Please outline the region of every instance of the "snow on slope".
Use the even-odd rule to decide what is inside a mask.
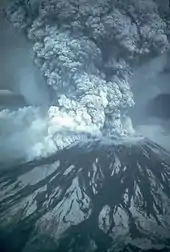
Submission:
[[[12,171],[7,171],[1,174],[0,185],[0,235],[1,244],[5,244],[6,239],[13,236],[14,232],[21,236],[20,231],[24,234],[25,243],[19,242],[15,250],[25,252],[46,249],[50,251],[74,252],[101,251],[130,251],[122,249],[128,246],[134,246],[134,251],[157,249],[165,248],[169,238],[170,226],[170,161],[169,154],[159,146],[148,140],[135,138],[131,143],[128,139],[114,140],[109,143],[99,140],[77,144],[43,160],[31,162],[17,167]],[[11,237],[11,247],[15,244]]]

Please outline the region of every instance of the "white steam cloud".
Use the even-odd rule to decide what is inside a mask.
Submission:
[[[78,141],[83,141],[87,139],[89,135],[95,137],[100,137],[101,133],[96,126],[91,124],[89,119],[89,125],[87,125],[87,118],[83,114],[84,120],[81,119],[79,114],[75,114],[74,116],[69,115],[61,111],[56,107],[51,107],[47,115],[45,115],[41,108],[26,107],[12,112],[8,110],[4,110],[0,112],[0,151],[1,149],[0,158],[0,163],[7,162],[13,160],[30,160],[37,157],[43,156],[47,156],[52,153],[67,146],[72,143]]]

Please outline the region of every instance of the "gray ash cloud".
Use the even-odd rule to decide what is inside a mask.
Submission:
[[[148,75],[157,77],[156,73],[160,72],[166,64],[166,57],[169,47],[168,34],[169,26],[167,0],[163,5],[158,1],[137,1],[131,0],[124,2],[116,0],[96,1],[81,0],[77,1],[34,0],[26,1],[10,1],[6,13],[7,20],[30,40],[34,54],[34,60],[44,78],[51,96],[51,105],[47,114],[43,119],[44,121],[37,138],[36,138],[39,121],[31,122],[31,113],[36,114],[42,123],[42,117],[35,108],[21,109],[15,112],[17,118],[26,117],[29,123],[34,125],[30,129],[29,137],[32,135],[32,147],[25,145],[26,153],[30,152],[44,155],[46,149],[53,150],[60,149],[78,140],[84,140],[84,132],[105,136],[133,135],[136,129],[133,128],[134,115],[132,116],[130,109],[135,106],[135,113],[142,116],[140,104],[144,107],[149,93],[147,86],[151,79],[143,78]],[[40,92],[28,85],[22,90],[31,98],[41,97]],[[148,62],[156,59],[157,63],[150,67],[146,66],[144,71],[138,74],[138,68]],[[9,117],[13,126],[14,115],[10,111],[2,112],[1,121]],[[13,133],[12,142],[20,143]],[[35,90],[34,95],[30,95],[30,89]],[[23,131],[26,139],[27,125]],[[143,90],[140,98],[140,89],[138,83]],[[32,87],[37,84],[31,81]],[[21,72],[21,76],[25,76],[25,72]],[[7,141],[4,146],[9,146]],[[65,124],[62,132],[63,123]]]
[[[134,64],[139,63],[144,60],[166,52],[169,48],[169,44],[166,32],[167,28],[166,16],[158,1],[137,1],[131,0],[124,2],[116,1],[90,1],[86,0],[72,1],[57,1],[53,0],[49,1],[12,1],[7,13],[10,20],[16,28],[25,31],[28,37],[33,43],[33,48],[35,55],[35,62],[39,67],[47,81],[48,86],[55,92],[54,99],[55,106],[63,93],[67,98],[59,105],[60,109],[69,113],[78,113],[77,109],[85,108],[86,112],[91,118],[91,122],[96,125],[105,135],[116,134],[128,134],[127,126],[124,122],[129,108],[134,104],[129,78],[133,70]]]

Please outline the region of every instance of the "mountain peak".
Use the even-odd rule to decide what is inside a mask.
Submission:
[[[168,238],[169,231],[170,181],[170,155],[163,149],[154,143],[147,139],[141,139],[138,141],[126,141],[124,139],[107,142],[102,140],[90,141],[83,144],[79,144],[69,147],[42,161],[33,161],[2,174],[0,183],[1,191],[0,217],[1,223],[0,228],[3,235],[2,244],[14,231],[12,227],[14,222],[20,232],[25,225],[31,226],[31,230],[26,238],[26,242],[20,251],[35,251],[35,241],[32,236],[36,234],[39,243],[42,236],[50,239],[56,251],[122,251],[124,247],[131,246],[135,249],[123,251],[143,251],[142,249],[147,249],[160,248]],[[122,250],[117,249],[122,246]]]

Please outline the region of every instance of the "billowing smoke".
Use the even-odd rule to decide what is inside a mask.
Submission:
[[[134,130],[129,115],[130,108],[134,106],[135,100],[132,86],[135,86],[137,81],[131,82],[132,73],[142,64],[156,57],[161,58],[161,63],[166,64],[166,53],[169,49],[168,34],[166,33],[168,25],[166,9],[160,7],[159,1],[149,0],[130,0],[126,1],[110,0],[98,0],[94,1],[88,0],[69,0],[65,1],[47,0],[17,0],[11,2],[6,12],[8,19],[13,26],[18,30],[25,33],[33,45],[34,59],[36,65],[40,70],[43,77],[46,81],[48,88],[52,94],[51,107],[46,118],[47,131],[52,128],[51,134],[57,148],[66,146],[80,138],[84,137],[84,133],[102,135],[107,137],[134,134]],[[27,71],[28,67],[20,72],[19,75],[22,83],[25,75],[29,79],[30,85],[23,85],[21,91],[26,92],[30,98],[41,97],[34,80]],[[155,63],[156,72],[160,71],[159,64]],[[30,74],[34,70],[30,67]],[[137,80],[141,77],[137,74]],[[63,126],[58,128],[58,124]],[[34,89],[34,95],[31,93]],[[139,86],[143,86],[142,82]]]
[[[101,133],[95,125],[91,123],[90,116],[88,119],[84,113],[80,119],[80,113],[72,115],[72,116],[67,113],[60,111],[57,107],[51,106],[49,110],[47,116],[40,107],[26,107],[12,112],[8,110],[4,110],[0,112],[0,133],[1,131],[0,140],[0,163],[10,163],[14,160],[21,162],[26,161],[31,160],[37,157],[47,156],[54,152],[67,146],[74,142],[87,140],[90,137],[97,138],[101,137]],[[87,121],[89,123],[87,126]]]

